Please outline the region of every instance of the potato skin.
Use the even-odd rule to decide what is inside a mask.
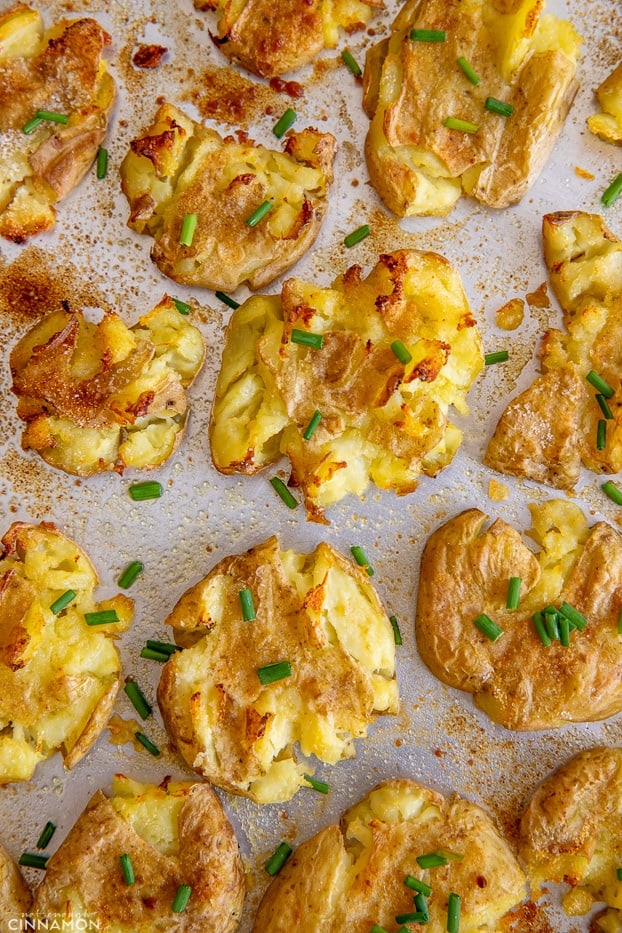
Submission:
[[[32,899],[30,892],[24,880],[16,863],[5,849],[0,844],[0,932],[8,931],[9,927],[3,924],[12,918],[16,920],[27,915]]]
[[[613,70],[603,81],[595,91],[595,95],[602,111],[588,118],[587,122],[589,129],[603,141],[615,145],[622,145],[622,62],[621,60]]]

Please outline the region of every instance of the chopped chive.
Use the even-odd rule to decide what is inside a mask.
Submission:
[[[541,642],[545,647],[549,647],[551,644],[551,640],[548,635],[546,630],[543,613],[537,612],[532,616],[536,630],[536,631]]]
[[[421,892],[415,893],[414,901],[415,907],[418,913],[420,913],[425,919],[419,921],[424,924],[429,922],[429,910],[426,898]]]
[[[119,618],[116,610],[111,609],[92,612],[88,612],[84,613],[84,618],[87,625],[94,626],[118,622]]]
[[[348,235],[344,237],[344,243],[346,247],[351,247],[357,244],[369,236],[371,231],[369,225],[366,224],[359,227]]]
[[[429,914],[428,916],[428,920],[423,919],[426,915],[419,911],[402,914],[395,916],[396,922],[400,924],[413,923],[425,923],[429,921]]]
[[[363,550],[360,546],[352,546],[350,550],[354,558],[358,565],[365,569],[366,572],[370,577],[374,575],[374,571]]]
[[[56,830],[56,825],[49,820],[45,825],[36,844],[36,848],[41,850],[46,848],[51,840]]]
[[[108,150],[100,146],[97,152],[96,169],[96,175],[97,179],[102,180],[106,177],[108,168]]]
[[[192,886],[185,884],[181,884],[178,888],[171,908],[173,913],[180,913],[184,912],[190,900],[192,892]]]
[[[397,645],[402,645],[403,643],[398,621],[396,615],[392,615],[388,618],[392,626],[394,637],[394,643]]]
[[[432,893],[432,888],[421,880],[411,875],[407,875],[404,881],[404,885],[417,892],[422,894],[427,897],[430,897]]]
[[[67,115],[45,110],[37,110],[35,116],[45,121],[53,122],[64,125],[68,123],[69,118]]]
[[[28,121],[22,128],[22,132],[27,135],[33,132],[43,122],[43,118],[36,115]]]
[[[49,610],[55,615],[57,615],[75,599],[77,594],[74,590],[68,589],[52,603]]]
[[[462,56],[457,59],[458,65],[471,83],[475,85],[480,84],[480,79],[473,69],[469,62]]]
[[[145,659],[157,661],[163,663],[169,660],[170,654],[145,646],[140,650],[140,657]]]
[[[616,870],[616,876],[617,880],[622,881],[622,867],[617,867]]]
[[[622,490],[612,481],[608,481],[601,485],[602,489],[609,498],[617,505],[622,505]]]
[[[618,616],[618,634],[622,635],[622,609],[621,609]],[[619,872],[622,869],[618,869]]]
[[[570,647],[570,628],[571,624],[569,620],[566,616],[560,615],[558,620],[559,634],[559,638],[560,644],[564,647]]]
[[[287,660],[276,662],[257,668],[257,675],[262,685],[268,685],[291,676],[292,672],[291,662]]]
[[[587,618],[583,615],[574,607],[564,601],[559,608],[559,613],[563,615],[573,623],[578,630],[584,631],[587,626],[588,622]]]
[[[485,354],[484,359],[485,366],[492,365],[500,362],[504,362],[508,360],[509,356],[509,350],[502,350]]]
[[[310,440],[318,427],[322,418],[322,415],[320,411],[316,409],[305,430],[302,437],[306,440]]]
[[[328,794],[330,789],[329,784],[325,782],[318,780],[307,774],[304,774],[303,777],[310,785],[313,789],[323,794]]]
[[[597,429],[596,446],[597,450],[604,450],[606,447],[606,435],[607,421],[604,419],[599,419],[597,425]]]
[[[508,117],[512,115],[514,111],[514,107],[510,104],[499,100],[493,97],[487,97],[484,105],[487,110],[493,113],[506,117]]]
[[[448,116],[444,122],[444,126],[449,129],[464,132],[470,134],[476,134],[479,130],[479,125],[462,119],[451,116]]]
[[[250,588],[245,588],[239,591],[239,596],[241,604],[243,620],[246,621],[254,621],[256,618],[256,612],[252,594]]]
[[[436,852],[432,852],[416,857],[416,860],[420,867],[425,869],[435,867],[446,865],[448,861],[447,857]]]
[[[179,313],[185,316],[190,313],[191,307],[188,303],[184,302],[176,298],[171,299]]]
[[[447,933],[459,933],[461,898],[457,893],[451,892],[448,898],[448,906],[447,923],[446,927]]]
[[[269,200],[265,200],[248,218],[246,221],[246,225],[252,228],[256,226],[266,215],[273,207],[273,203]]]
[[[180,245],[188,247],[192,245],[198,222],[198,215],[194,213],[192,214],[186,214],[183,219],[181,229],[179,240]]]
[[[143,572],[144,566],[140,561],[133,561],[126,566],[119,577],[117,582],[119,587],[125,589],[129,588],[136,580],[139,575]]]
[[[553,607],[546,607],[543,612],[545,629],[551,641],[558,640],[559,638],[559,627],[558,620],[559,612]]]
[[[137,731],[135,734],[135,738],[149,751],[152,756],[158,757],[161,753],[157,746],[153,743],[151,741],[143,732]]]
[[[45,870],[49,857],[49,856],[26,852],[23,852],[18,861],[20,865]]]
[[[412,41],[416,41],[433,43],[435,42],[440,43],[446,41],[446,33],[444,30],[426,29],[413,29],[410,33],[410,37]]]
[[[350,71],[355,77],[359,77],[362,75],[362,71],[360,67],[352,55],[348,50],[344,50],[341,52],[341,56],[344,62]]]
[[[287,842],[282,841],[274,852],[264,865],[266,872],[272,876],[276,875],[281,869],[292,853],[292,849]]]
[[[474,625],[489,639],[494,642],[504,634],[504,630],[500,627],[484,613],[483,613],[474,620]]]
[[[285,484],[280,478],[275,476],[271,478],[269,482],[282,500],[286,504],[288,508],[293,509],[297,508],[298,503],[297,501]]]
[[[451,850],[442,848],[436,850],[437,854],[445,857],[446,859],[456,861],[464,861],[464,854]]]
[[[130,678],[125,682],[124,690],[130,701],[142,719],[146,719],[152,714],[152,708],[146,699],[137,683]]]
[[[126,853],[119,856],[122,871],[124,879],[126,885],[130,886],[135,883],[135,876],[130,856],[130,855]]]
[[[614,390],[606,381],[606,380],[593,370],[590,370],[587,374],[585,378],[597,391],[599,393],[603,395],[605,399],[611,398],[614,394]]]
[[[604,206],[609,207],[615,202],[622,192],[622,173],[619,173],[614,179],[601,196],[601,201]]]
[[[606,420],[613,420],[613,415],[606,399],[605,396],[600,393],[595,396],[595,397],[598,404]]]
[[[404,344],[401,340],[396,340],[391,343],[391,349],[397,358],[403,365],[407,365],[412,360],[412,356]]]
[[[162,485],[157,481],[145,481],[130,485],[128,490],[131,498],[135,501],[143,501],[161,497],[163,492]]]
[[[235,310],[240,307],[240,303],[239,303],[226,294],[220,291],[216,291],[215,296],[221,301],[229,307]]]
[[[165,654],[170,655],[174,654],[182,650],[181,646],[171,643],[154,640],[147,640],[146,645],[147,647]]]
[[[291,333],[291,342],[315,349],[321,349],[323,345],[323,335],[297,329],[293,329]]]
[[[369,933],[387,933],[386,929],[383,927],[377,924],[373,924],[373,925],[370,929]]]
[[[278,139],[282,138],[286,131],[293,125],[297,118],[297,114],[295,110],[291,108],[288,108],[273,127],[273,133]]]
[[[506,608],[512,610],[518,609],[520,601],[520,593],[522,580],[521,577],[510,577],[508,584],[508,589],[506,601]]]

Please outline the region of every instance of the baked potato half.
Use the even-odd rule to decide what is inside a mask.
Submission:
[[[461,442],[461,431],[449,420],[450,408],[467,413],[466,395],[483,365],[481,338],[458,275],[448,261],[435,253],[403,250],[383,255],[365,279],[359,266],[352,266],[327,289],[293,279],[285,281],[280,296],[253,296],[234,312],[227,329],[210,421],[210,444],[214,463],[219,472],[254,474],[285,454],[292,464],[292,484],[302,489],[310,518],[323,521],[323,509],[351,493],[362,495],[369,483],[404,494],[415,489],[421,474],[433,476],[450,463]],[[302,331],[315,334],[322,347],[309,347],[300,342]],[[317,411],[322,419],[309,438],[308,427]]]
[[[172,299],[166,295],[159,304],[129,329],[115,312],[107,311],[99,323],[87,321],[81,311],[58,310],[45,316],[17,343],[10,356],[14,393],[19,397],[17,413],[25,423],[21,447],[36,450],[47,463],[73,475],[88,476],[105,471],[123,472],[126,467],[148,469],[164,464],[182,440],[189,412],[186,390],[202,367],[206,348],[201,333],[178,312]]]
[[[512,730],[551,729],[569,722],[586,722],[604,719],[622,710],[622,640],[617,631],[622,602],[622,535],[603,521],[589,527],[579,507],[564,500],[553,500],[530,506],[533,526],[528,533],[541,548],[536,555],[525,545],[519,533],[501,518],[487,526],[487,516],[478,509],[469,509],[446,522],[430,536],[422,556],[416,615],[416,637],[420,656],[436,676],[450,686],[474,694],[475,703],[494,721]],[[511,577],[519,579],[519,608],[506,608]],[[576,631],[560,618],[563,614],[577,621]],[[497,626],[491,630],[482,615]]]
[[[541,16],[544,0],[476,0],[466,3],[455,0],[408,0],[393,23],[391,35],[367,51],[364,78],[364,107],[371,121],[364,148],[371,181],[385,204],[398,216],[448,214],[462,193],[496,209],[518,203],[539,175],[562,127],[578,86],[575,77],[580,38],[570,23],[549,15]],[[419,41],[411,36],[421,29],[444,36],[444,41]],[[473,84],[456,62],[465,59],[479,80]],[[448,117],[468,123],[471,129],[447,127]],[[508,116],[499,113],[490,100],[498,101],[512,108]]]
[[[137,232],[151,235],[155,241],[150,255],[160,270],[178,283],[232,291],[245,282],[253,289],[262,288],[292,266],[315,241],[327,208],[328,191],[333,178],[332,166],[335,152],[335,137],[310,128],[287,135],[283,153],[250,142],[235,142],[192,120],[171,104],[161,105],[151,126],[134,141],[121,166],[122,187],[130,206],[129,226]],[[272,205],[266,217],[253,223],[254,213],[265,203]],[[184,219],[193,217],[194,231],[190,237],[182,237]]]
[[[494,469],[571,491],[576,484],[582,465],[598,474],[619,473],[622,469],[622,243],[605,225],[600,215],[576,211],[547,214],[543,220],[544,255],[552,288],[562,307],[564,329],[550,329],[544,335],[540,355],[542,372],[528,388],[511,401],[501,417],[487,447],[483,462]],[[607,386],[606,415],[602,407],[603,395],[586,379],[590,373],[603,378]],[[604,437],[598,432],[601,420],[605,426]]]
[[[245,893],[244,872],[233,829],[216,794],[209,785],[166,780],[159,786],[140,783],[123,775],[115,775],[110,799],[101,791],[97,791],[57,851],[49,858],[44,879],[35,891],[33,913],[40,923],[69,917],[73,923],[88,922],[103,933],[151,933],[174,930],[185,933],[232,933],[238,926]],[[179,912],[172,909],[180,885],[187,885],[192,889],[186,908]],[[132,884],[127,881],[119,858],[128,856],[134,878]]]
[[[569,884],[570,888],[561,901],[570,917],[586,914],[599,902],[604,902],[608,907],[593,919],[590,929],[597,933],[614,933],[622,928],[622,881],[617,874],[622,863],[622,747],[595,747],[581,752],[563,764],[540,784],[529,801],[520,823],[520,851],[532,889],[533,897],[548,882]]]
[[[14,523],[3,537],[0,558],[0,784],[31,779],[37,764],[60,750],[66,768],[70,769],[85,755],[107,723],[119,687],[120,661],[113,637],[129,627],[133,614],[133,601],[122,594],[97,603],[94,595],[98,580],[94,568],[83,550],[49,523],[37,525]],[[115,610],[118,622],[90,625],[85,614],[102,610]]]
[[[526,897],[525,877],[515,856],[485,810],[456,795],[446,797],[415,781],[399,779],[383,783],[343,814],[339,825],[330,825],[297,848],[270,885],[260,905],[252,933],[283,933],[300,928],[300,918],[304,918],[304,933],[337,933],[344,930],[366,933],[378,926],[385,930],[421,928],[414,920],[399,919],[417,912],[412,898],[416,892],[404,882],[415,879],[433,890],[424,900],[429,919],[421,929],[434,933],[443,933],[447,928],[448,897],[452,893],[460,896],[460,931],[499,930],[501,918]],[[420,868],[418,857],[440,852],[447,853],[436,867]]]
[[[622,60],[595,90],[596,98],[601,108],[600,112],[589,117],[587,121],[590,131],[606,142],[617,145],[622,145]]]
[[[28,915],[32,899],[30,892],[24,880],[16,863],[5,849],[0,844],[0,933],[8,933],[11,928],[8,924],[10,920],[18,921]]]
[[[88,18],[63,20],[47,29],[39,12],[20,2],[0,13],[0,236],[21,243],[31,236],[52,227],[55,222],[55,204],[64,198],[81,180],[91,165],[104,138],[115,96],[115,86],[102,53],[112,39],[95,20]]]
[[[392,626],[365,572],[323,542],[309,555],[281,550],[275,537],[243,554],[225,558],[184,594],[166,620],[182,648],[163,666],[157,697],[169,736],[189,766],[218,786],[261,803],[289,800],[305,782],[304,774],[313,772],[312,764],[297,760],[294,746],[298,744],[304,757],[315,756],[330,765],[354,756],[354,739],[363,737],[377,713],[397,713],[398,695],[395,674],[395,647]],[[253,611],[244,611],[243,600],[249,601]]]

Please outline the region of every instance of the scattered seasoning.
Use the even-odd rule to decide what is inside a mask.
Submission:
[[[412,356],[401,340],[396,340],[391,343],[391,349],[397,358],[403,365],[407,365],[412,360]]]
[[[297,118],[297,114],[295,110],[291,108],[288,108],[273,127],[273,133],[278,139],[282,138],[286,131],[293,125]]]
[[[254,621],[256,618],[256,612],[251,591],[250,589],[245,588],[239,591],[239,595],[242,611],[244,621]]]
[[[92,612],[88,612],[84,613],[84,618],[87,625],[94,626],[118,622],[119,618],[116,610],[111,609]]]
[[[119,856],[122,871],[124,879],[126,885],[130,886],[135,883],[135,877],[130,855],[126,853]]]
[[[607,421],[604,419],[599,419],[597,424],[597,428],[596,445],[597,450],[604,450],[606,447],[606,435]]]
[[[364,568],[366,572],[370,577],[374,575],[374,571],[363,550],[360,546],[352,546],[350,549],[353,556],[358,565]]]
[[[52,603],[49,610],[55,615],[57,615],[75,599],[77,594],[74,590],[68,589]]]
[[[361,77],[362,71],[360,67],[348,49],[341,51],[341,56],[344,62],[352,74],[356,77]]]
[[[313,789],[323,794],[328,794],[330,789],[329,784],[325,782],[318,780],[307,774],[304,774],[303,777],[309,784]]]
[[[117,582],[119,587],[125,589],[129,588],[134,583],[138,577],[143,572],[144,566],[141,561],[133,561],[127,565],[119,577]]]
[[[315,333],[304,331],[297,329],[293,329],[291,333],[291,342],[297,344],[315,349],[321,349],[323,345],[323,335]]]
[[[161,753],[157,746],[153,743],[151,741],[143,732],[137,731],[135,735],[136,740],[140,742],[150,753],[152,756],[156,757],[160,756]]]
[[[344,238],[344,243],[346,247],[352,247],[360,242],[369,236],[371,231],[369,225],[366,224],[361,226],[346,236]]]
[[[45,870],[49,856],[26,852],[19,856],[19,865]]]
[[[193,213],[194,214],[186,214],[183,219],[181,229],[179,240],[180,245],[190,247],[193,241],[198,221],[198,215]]]
[[[487,97],[484,106],[489,111],[504,117],[508,117],[512,115],[514,111],[514,107],[510,104],[499,100],[493,97]]]
[[[303,433],[303,438],[306,440],[310,440],[318,427],[322,418],[322,415],[320,411],[316,409],[305,430]]]
[[[292,849],[287,842],[282,841],[274,852],[265,864],[264,867],[267,873],[272,876],[276,875],[281,869],[292,853]]]
[[[394,614],[389,617],[392,626],[394,637],[394,641],[396,645],[402,645],[403,643],[402,637],[397,618]]]
[[[606,399],[605,396],[600,393],[595,396],[595,397],[598,404],[606,420],[613,420],[613,415]]]
[[[484,362],[486,366],[495,364],[500,362],[504,362],[508,360],[509,356],[509,350],[502,350],[485,354],[484,358]]]
[[[106,177],[108,168],[108,150],[102,146],[98,148],[96,162],[96,176],[98,180],[102,180]]]
[[[179,313],[185,316],[189,314],[192,307],[187,303],[177,298],[172,298],[173,302],[175,306]]]
[[[45,825],[36,844],[36,848],[41,850],[46,848],[51,840],[56,830],[56,825],[49,820]]]
[[[162,485],[157,481],[145,481],[130,485],[128,490],[131,498],[135,501],[144,501],[161,497],[163,492]]]
[[[616,176],[616,177],[602,194],[601,199],[602,204],[607,207],[611,206],[618,198],[622,192],[622,172]]]
[[[292,672],[291,662],[287,660],[282,660],[261,667],[257,669],[257,675],[262,685],[268,685],[291,676]]]
[[[480,79],[473,69],[469,62],[462,56],[457,59],[457,63],[468,79],[472,84],[476,85],[480,83]]]
[[[147,719],[152,714],[152,708],[146,699],[137,683],[133,679],[128,679],[125,684],[124,690],[130,701],[143,720]]]
[[[448,902],[447,926],[446,924],[447,933],[459,933],[461,900],[460,895],[453,892],[449,894]]]
[[[224,293],[220,291],[216,291],[215,296],[221,301],[229,307],[235,310],[240,307],[240,303],[239,303]]]
[[[548,635],[545,626],[543,613],[537,612],[532,617],[539,638],[544,647],[550,647],[551,643],[551,640]]]
[[[413,29],[410,33],[410,37],[412,41],[416,41],[432,43],[438,43],[445,42],[446,38],[446,33],[444,30],[426,29]]]
[[[512,610],[518,609],[520,601],[520,594],[522,578],[520,577],[510,577],[508,584],[508,589],[506,603],[506,608]]]
[[[444,126],[449,129],[464,132],[470,134],[476,134],[479,130],[479,125],[462,119],[451,116],[448,116],[444,122]]]
[[[420,867],[424,869],[446,865],[448,861],[447,857],[437,852],[432,852],[416,857],[416,860]]]
[[[611,398],[614,394],[614,389],[597,373],[594,370],[590,370],[585,377],[588,382],[606,399]]]
[[[608,481],[601,485],[602,489],[609,498],[617,505],[622,505],[622,490],[612,481]]]
[[[404,885],[411,889],[428,897],[430,897],[432,893],[432,888],[421,880],[411,875],[407,875],[404,881]]]
[[[298,503],[297,501],[285,484],[280,478],[275,476],[271,478],[269,482],[282,500],[288,508],[293,509],[297,508]]]
[[[273,207],[273,202],[266,200],[247,218],[246,225],[253,228],[260,222]]]
[[[474,620],[474,625],[489,639],[494,642],[504,634],[504,630],[500,627],[484,613],[483,613]]]
[[[192,892],[192,886],[185,884],[181,884],[178,888],[171,908],[173,913],[183,913],[188,905]]]

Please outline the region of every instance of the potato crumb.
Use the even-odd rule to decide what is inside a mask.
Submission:
[[[509,486],[494,479],[489,480],[488,495],[492,501],[499,502],[507,500],[509,496]]]
[[[520,326],[524,318],[524,309],[525,303],[523,299],[519,298],[513,298],[496,311],[496,320],[497,326],[505,330],[513,330]]]
[[[544,282],[539,285],[537,289],[532,292],[527,294],[526,297],[527,302],[530,307],[541,308],[550,308],[550,300],[548,295],[546,282]]]
[[[578,177],[589,180],[595,180],[595,175],[591,172],[578,166],[575,166],[575,173]]]
[[[142,731],[142,727],[134,718],[128,719],[124,719],[115,714],[108,722],[107,727],[110,733],[109,743],[113,745],[122,745],[132,743],[136,751],[141,751],[143,747],[135,738],[136,732]]]
[[[576,887],[567,892],[562,898],[562,905],[565,912],[568,916],[582,916],[588,913],[592,907],[594,900],[589,891],[581,887]]]

